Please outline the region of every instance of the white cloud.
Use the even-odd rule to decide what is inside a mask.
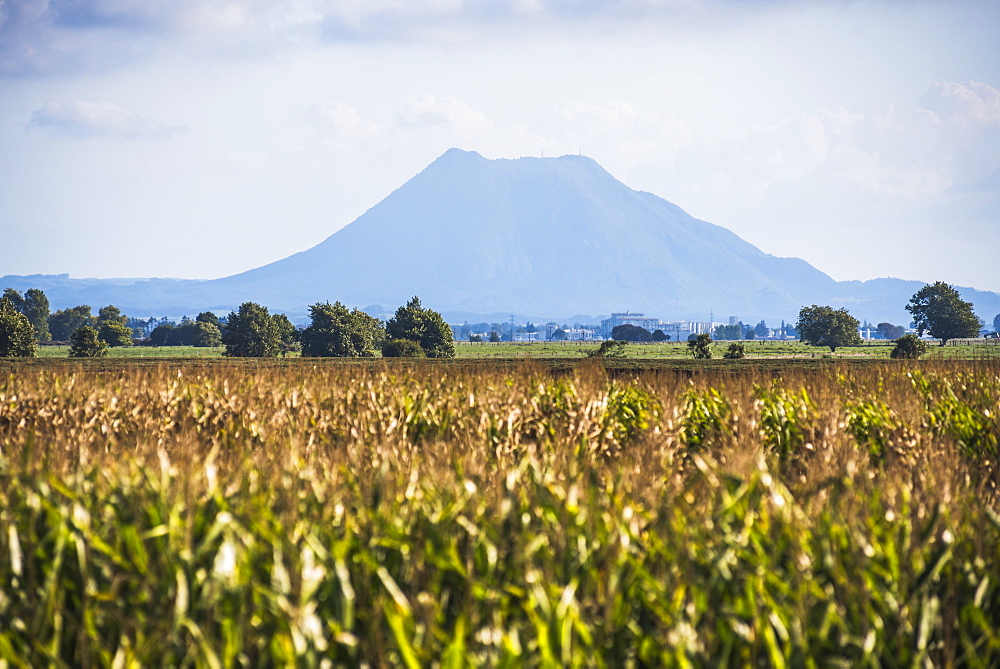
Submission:
[[[935,84],[927,94],[920,99],[922,108],[934,113],[940,120],[968,124],[972,123],[987,124],[1000,123],[1000,90],[982,82],[971,81],[966,83],[948,82]]]
[[[732,17],[761,12],[753,3],[732,4],[715,0],[622,1],[618,0],[269,0],[174,0],[165,3],[146,0],[10,0],[0,3],[0,75],[19,75],[42,72],[118,70],[151,59],[189,52],[200,58],[220,53],[258,56],[308,44],[426,40],[467,43],[496,36],[499,31],[544,34],[567,22],[603,35],[615,25],[634,25],[656,20],[674,27],[685,22],[701,27],[728,22]]]
[[[466,141],[492,134],[495,129],[493,123],[481,112],[468,103],[451,96],[438,97],[430,93],[426,93],[418,97],[406,99],[406,108],[397,115],[397,124],[403,128],[422,127],[442,127],[457,138]]]
[[[163,138],[185,130],[183,125],[165,123],[140,116],[136,111],[113,102],[93,102],[77,101],[72,103],[50,102],[33,112],[29,124],[29,128],[36,128],[52,134],[82,138],[102,137],[107,138],[140,139],[154,139]]]
[[[310,120],[319,135],[327,140],[341,140],[364,139],[379,136],[380,128],[375,121],[363,118],[355,108],[341,101],[329,101],[311,108],[309,115]]]

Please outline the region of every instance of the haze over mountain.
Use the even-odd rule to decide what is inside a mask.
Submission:
[[[113,302],[129,314],[195,313],[204,309],[228,310],[250,300],[293,314],[304,313],[308,304],[329,300],[356,306],[380,304],[391,310],[415,294],[436,310],[461,316],[514,313],[539,319],[630,310],[672,320],[722,320],[731,315],[750,321],[794,320],[802,306],[816,303],[847,307],[858,319],[908,321],[903,305],[923,283],[891,279],[839,283],[802,260],[771,256],[722,227],[698,220],[659,196],[629,189],[590,159],[581,156],[487,160],[477,153],[451,149],[359,218],[310,249],[247,272],[211,281],[142,280],[136,281],[73,280],[62,277],[2,277],[0,287],[45,289],[55,309],[87,302],[95,307]],[[1000,294],[961,289],[987,320],[1000,310]]]

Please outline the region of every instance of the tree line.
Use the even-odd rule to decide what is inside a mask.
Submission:
[[[248,301],[223,319],[210,312],[202,312],[193,320],[185,318],[178,324],[162,321],[152,329],[144,343],[155,346],[225,346],[224,355],[232,357],[271,357],[297,351],[308,357],[372,357],[380,353],[386,357],[454,357],[454,347],[451,329],[438,312],[423,307],[418,297],[414,297],[385,323],[357,309],[350,310],[341,303],[318,303],[309,307],[311,323],[301,331],[283,314],[271,314],[266,307]],[[50,314],[48,301],[42,290],[32,289],[23,294],[8,288],[0,299],[0,357],[33,357],[39,341],[69,341],[71,357],[98,357],[106,355],[109,347],[132,346],[136,329],[143,330],[153,322],[130,319],[112,304],[100,309],[97,316],[92,316],[90,305],[82,305]]]
[[[195,320],[183,319],[180,325],[160,322],[149,334],[148,343],[159,346],[225,346],[225,355],[233,357],[270,357],[297,351],[308,357],[373,357],[379,352],[386,357],[424,356],[433,358],[454,357],[453,331],[438,312],[424,308],[416,296],[385,323],[358,309],[350,310],[339,302],[310,305],[310,325],[299,331],[284,314],[270,314],[266,307],[248,301],[222,319],[211,312],[200,313]],[[39,341],[70,341],[70,356],[89,357],[105,355],[109,347],[132,346],[135,329],[143,329],[151,323],[125,317],[113,304],[100,309],[95,318],[87,304],[50,313],[48,298],[40,289],[29,289],[24,294],[8,287],[0,298],[0,357],[34,357]],[[950,339],[977,337],[982,323],[974,314],[972,303],[962,300],[958,290],[941,281],[921,287],[904,308],[911,314],[919,336],[904,335],[901,327],[880,322],[877,332],[898,342],[894,357],[918,357],[926,344],[918,339],[926,332],[945,343]],[[838,347],[861,344],[859,321],[845,309],[816,305],[802,308],[794,326],[783,326],[782,331],[794,331],[806,344],[827,347],[834,353]],[[670,336],[628,324],[617,326],[611,334],[614,341],[667,341]],[[768,331],[763,320],[752,328],[739,323],[715,328],[716,339],[748,338]],[[692,338],[691,353],[696,357],[711,357],[711,335],[706,333]],[[742,357],[742,346],[731,346],[727,357]],[[993,320],[994,329],[1000,330],[1000,313]]]

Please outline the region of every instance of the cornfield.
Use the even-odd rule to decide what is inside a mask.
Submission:
[[[319,363],[305,360],[281,365],[16,366],[0,383],[0,666],[680,666],[1000,666],[1000,453],[1000,360],[786,368],[780,376],[753,367],[609,374],[599,361],[586,361],[558,375],[527,361],[514,367]]]

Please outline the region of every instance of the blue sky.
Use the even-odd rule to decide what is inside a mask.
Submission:
[[[585,153],[633,188],[654,192],[702,219],[725,226],[772,255],[801,257],[839,280],[893,276],[1000,290],[1000,40],[1000,2],[753,2],[681,0],[584,1],[342,0],[0,0],[0,274],[67,273],[77,277],[165,276],[207,278],[237,273],[312,246],[358,216],[453,145],[497,158]]]

